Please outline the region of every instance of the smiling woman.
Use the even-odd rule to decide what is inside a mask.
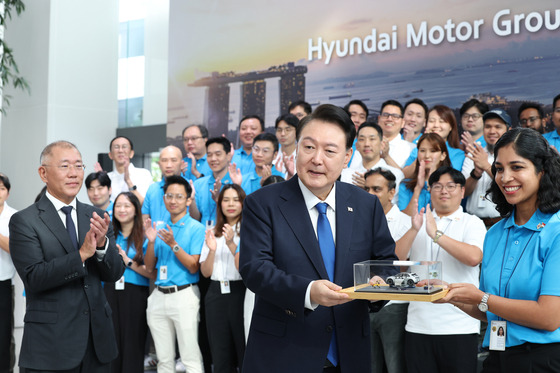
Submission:
[[[560,306],[560,286],[557,280],[557,269],[560,265],[560,187],[560,157],[539,133],[531,129],[519,128],[505,133],[496,144],[495,159],[492,170],[495,177],[490,189],[492,199],[503,219],[489,230],[485,242],[479,290],[474,285],[460,284],[451,284],[449,293],[442,301],[452,303],[471,316],[489,323],[483,345],[490,347],[490,354],[484,364],[484,372],[513,371],[560,371],[560,316],[557,311]],[[505,349],[496,342],[497,332],[502,327],[506,340]],[[549,367],[545,369],[530,370],[531,366]]]

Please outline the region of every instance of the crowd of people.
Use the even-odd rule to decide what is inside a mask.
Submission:
[[[553,132],[545,133],[542,105],[526,102],[520,107],[516,124],[506,111],[471,98],[461,106],[458,119],[451,108],[443,105],[428,106],[417,97],[404,104],[392,99],[383,102],[376,119],[362,101],[352,100],[343,108],[325,104],[314,110],[304,101],[295,102],[276,120],[274,133],[266,132],[263,120],[255,115],[244,116],[239,123],[240,148],[236,149],[226,137],[211,137],[204,125],[189,125],[182,131],[183,149],[171,145],[161,149],[158,162],[163,179],[153,182],[150,171],[133,166],[134,146],[124,135],[114,138],[108,146],[114,170],[105,172],[98,163],[87,177],[79,151],[72,143],[61,141],[48,145],[42,153],[39,174],[47,186],[36,204],[18,213],[6,204],[11,181],[0,173],[0,296],[2,300],[0,330],[0,364],[11,361],[13,278],[16,268],[25,285],[27,308],[20,366],[31,372],[43,370],[141,372],[149,362],[160,372],[205,372],[260,371],[265,366],[274,371],[331,372],[476,372],[481,321],[488,323],[481,348],[490,350],[483,371],[560,371],[559,288],[554,269],[560,258],[560,155],[560,94],[553,99]],[[386,303],[350,302],[336,290],[352,285],[351,264],[366,259],[442,261],[449,293],[436,303],[393,301]],[[84,180],[92,208],[75,200]],[[60,342],[68,334],[55,325],[66,316],[65,328],[77,330],[73,338]],[[100,325],[114,330],[115,340],[101,334]],[[62,353],[71,353],[76,360],[55,361]],[[152,340],[156,357],[146,357]]]

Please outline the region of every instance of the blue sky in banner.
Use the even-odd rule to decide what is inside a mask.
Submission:
[[[560,52],[560,5],[556,0],[526,1],[371,1],[289,1],[277,2],[247,1],[188,1],[170,0],[169,99],[168,118],[176,128],[170,135],[189,123],[204,123],[208,114],[204,111],[207,89],[203,87],[188,87],[191,83],[214,72],[244,73],[261,70],[291,62],[307,66],[306,81],[306,100],[314,104],[330,102],[341,106],[351,99],[362,99],[375,111],[385,99],[395,98],[403,102],[412,97],[420,97],[430,105],[441,103],[456,107],[472,95],[490,92],[510,100],[532,99],[547,104],[558,93]],[[269,78],[266,87],[266,124],[271,127],[278,113],[278,82]],[[240,83],[231,83],[230,88],[230,108],[229,129],[235,128],[239,118]]]

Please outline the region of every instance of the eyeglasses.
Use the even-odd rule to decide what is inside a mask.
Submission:
[[[454,192],[459,185],[460,184],[454,183],[449,183],[445,185],[445,186],[441,184],[434,184],[434,185],[430,187],[431,191],[438,193],[442,191],[444,187],[448,192]]]
[[[528,123],[533,123],[539,119],[542,119],[538,116],[532,116],[527,119],[520,120],[520,124],[522,125],[526,125]]]
[[[85,170],[86,166],[82,164],[68,165],[70,164],[64,164],[56,166],[50,165],[41,165],[44,167],[55,167],[59,169],[61,171],[65,173],[69,172],[70,169],[73,169],[77,171],[78,172],[82,172]]]
[[[175,200],[180,202],[186,199],[186,196],[181,194],[176,194],[166,193],[168,194],[164,194],[164,198],[169,201],[174,199]]]
[[[125,144],[123,145],[113,145],[112,148],[113,150],[118,151],[122,149],[124,151],[130,149],[130,146]]]
[[[194,142],[204,137],[200,136],[194,136],[192,137],[184,137],[182,141],[186,143],[190,141]]]
[[[272,151],[272,149],[268,148],[261,148],[257,146],[253,146],[252,149],[256,154],[260,154],[267,155],[271,153]]]
[[[402,118],[402,115],[397,114],[393,114],[384,112],[380,116],[385,119],[388,119],[389,117],[395,120]]]
[[[466,113],[462,115],[462,119],[468,120],[471,119],[474,121],[480,119],[483,115],[479,113],[470,114]]]
[[[294,127],[288,127],[282,128],[278,127],[277,129],[276,127],[276,133],[283,133],[288,134],[292,133],[295,129]]]

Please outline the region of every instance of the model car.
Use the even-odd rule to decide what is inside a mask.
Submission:
[[[392,287],[414,287],[420,280],[419,276],[416,273],[402,272],[392,276],[387,277],[386,283]]]

